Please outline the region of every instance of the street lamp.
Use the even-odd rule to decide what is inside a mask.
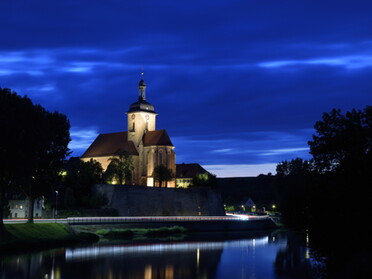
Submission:
[[[58,191],[57,190],[55,191],[56,195],[56,205],[55,214],[57,217],[58,213]]]

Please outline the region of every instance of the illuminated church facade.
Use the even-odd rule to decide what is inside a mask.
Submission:
[[[176,173],[176,164],[174,148],[166,130],[156,130],[156,118],[158,114],[156,113],[153,105],[146,101],[146,85],[143,79],[139,82],[138,89],[138,101],[132,104],[126,113],[128,130],[123,132],[100,134],[98,136],[81,157],[82,161],[88,161],[92,159],[100,162],[105,171],[110,163],[110,159],[119,152],[124,152],[132,156],[134,167],[132,176],[134,185],[158,186],[158,182],[154,180],[154,168],[159,165],[163,165],[171,169],[173,173]],[[167,182],[167,187],[175,187],[175,180]]]

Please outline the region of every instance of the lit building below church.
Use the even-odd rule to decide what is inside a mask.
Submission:
[[[194,177],[201,174],[207,173],[207,169],[206,171],[201,165],[196,163],[188,164],[183,163],[181,164],[177,164],[176,167],[176,185],[177,187],[186,188],[190,186]]]

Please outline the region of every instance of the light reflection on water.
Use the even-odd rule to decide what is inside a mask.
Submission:
[[[263,278],[268,279],[273,278],[306,278],[310,270],[310,254],[305,242],[301,243],[298,239],[293,240],[285,234],[268,234],[258,237],[243,237],[239,235],[239,239],[225,240],[218,239],[209,241],[186,241],[155,243],[131,244],[118,243],[75,248],[60,249],[29,254],[9,256],[0,258],[0,279],[7,278],[51,278],[55,279],[94,278],[99,279],[103,278],[156,279],[186,279],[201,278],[206,279],[221,278]]]
[[[66,261],[83,260],[101,257],[114,256],[141,253],[153,253],[160,254],[168,252],[180,252],[178,253],[193,251],[201,251],[229,249],[239,247],[252,247],[258,245],[264,245],[268,244],[268,236],[256,239],[230,241],[208,242],[171,243],[154,244],[138,245],[128,245],[106,246],[98,246],[74,249],[66,249]]]

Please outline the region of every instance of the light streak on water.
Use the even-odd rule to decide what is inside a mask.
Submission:
[[[91,259],[108,256],[113,256],[130,254],[145,253],[181,252],[194,251],[199,249],[204,250],[214,250],[228,248],[247,247],[251,247],[267,245],[270,237],[266,236],[261,238],[245,240],[239,240],[226,242],[226,241],[211,242],[179,243],[150,244],[138,245],[129,245],[107,246],[98,246],[73,249],[66,249],[65,255],[66,261],[71,261],[87,259]]]

